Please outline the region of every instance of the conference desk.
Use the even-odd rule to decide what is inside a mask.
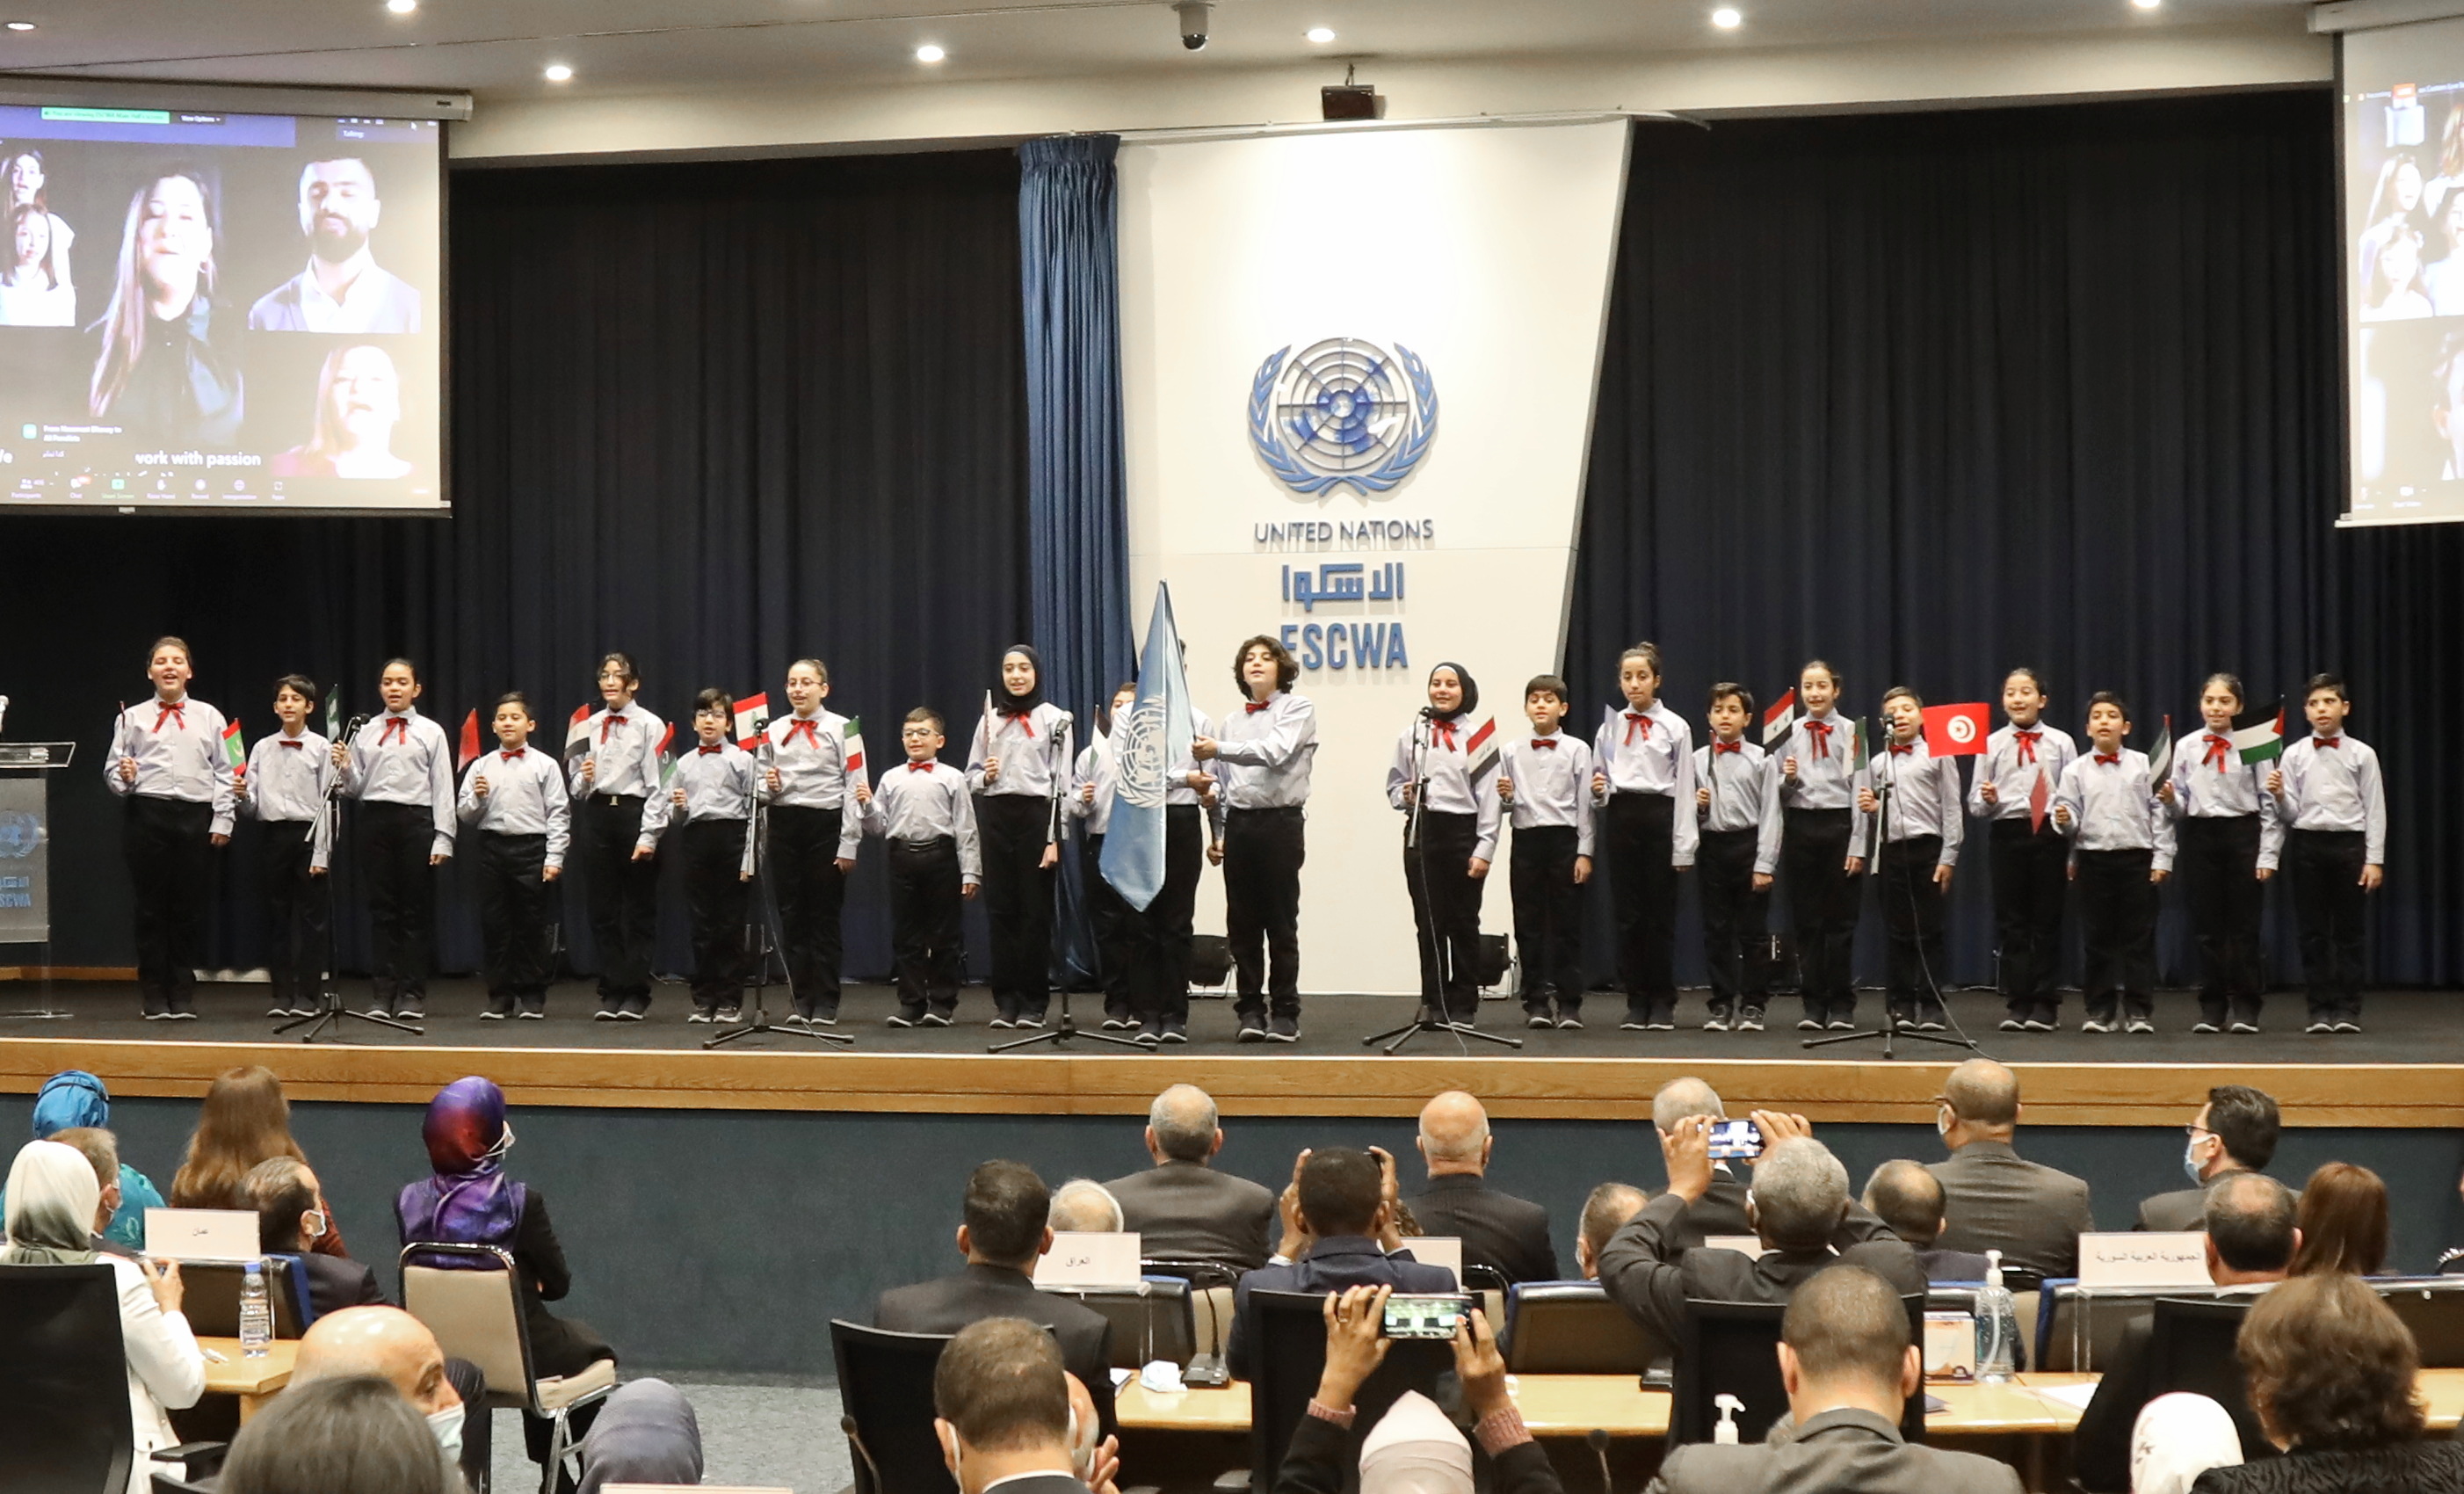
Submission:
[[[205,1392],[237,1396],[240,1419],[244,1422],[290,1381],[297,1347],[297,1340],[276,1340],[268,1345],[266,1355],[253,1359],[245,1356],[237,1338],[198,1338],[199,1347],[207,1351]]]

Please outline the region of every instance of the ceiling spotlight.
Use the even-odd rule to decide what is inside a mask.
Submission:
[[[1713,11],[1710,18],[1714,26],[1726,30],[1736,29],[1742,23],[1742,12],[1733,7],[1721,7]]]
[[[936,64],[945,60],[947,54],[940,45],[928,43],[918,47],[913,55],[918,62],[929,64]]]
[[[386,0],[386,9],[391,12],[397,14],[407,14],[416,11],[418,0]]]
[[[574,70],[568,65],[561,63],[553,63],[544,68],[543,75],[549,82],[561,83],[570,80],[574,75]]]
[[[1320,26],[1309,29],[1306,33],[1306,39],[1313,43],[1321,45],[1331,43],[1336,39],[1336,33],[1331,28]]]
[[[2162,0],[2132,0],[2133,5],[2138,9],[2151,11],[2159,8]]]
[[[8,31],[18,33],[28,33],[36,30],[36,23],[23,20],[13,20],[5,23]]]

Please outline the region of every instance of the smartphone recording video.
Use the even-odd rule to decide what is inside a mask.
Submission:
[[[1389,1295],[1383,1309],[1382,1333],[1390,1339],[1452,1340],[1473,1304],[1468,1294],[1397,1294]]]
[[[1749,1119],[1729,1119],[1715,1122],[1708,1131],[1708,1154],[1714,1160],[1749,1159],[1758,1156],[1763,1148],[1763,1138],[1758,1127]]]

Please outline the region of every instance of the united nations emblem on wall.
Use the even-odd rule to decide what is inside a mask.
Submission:
[[[1255,376],[1247,412],[1253,447],[1267,469],[1294,493],[1314,495],[1348,483],[1363,495],[1389,491],[1406,479],[1422,460],[1435,434],[1439,410],[1437,394],[1424,361],[1398,342],[1392,353],[1377,344],[1355,339],[1330,339],[1293,355],[1289,345],[1267,356]]]

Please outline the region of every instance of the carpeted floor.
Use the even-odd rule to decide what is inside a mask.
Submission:
[[[840,1402],[836,1389],[751,1383],[718,1383],[661,1375],[676,1385],[693,1405],[702,1437],[705,1460],[704,1484],[792,1489],[797,1494],[833,1494],[852,1482],[847,1444],[839,1427]],[[512,1411],[499,1411],[494,1422],[492,1455],[495,1494],[527,1494],[539,1486],[540,1471],[524,1454],[519,1417]]]

